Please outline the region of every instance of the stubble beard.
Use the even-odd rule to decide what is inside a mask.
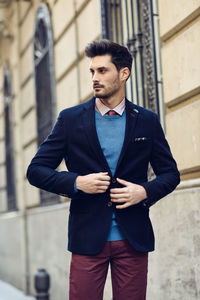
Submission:
[[[105,99],[107,99],[111,97],[118,92],[119,88],[118,83],[117,85],[118,81],[117,80],[113,82],[113,88],[109,91],[110,90],[103,92],[105,93],[101,92],[103,93],[99,92],[100,93],[94,91],[94,96],[98,98]],[[104,88],[106,87],[102,85],[101,87]]]

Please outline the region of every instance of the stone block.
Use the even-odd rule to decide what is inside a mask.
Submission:
[[[20,152],[18,151],[21,151],[21,135],[19,123],[20,123],[18,116],[18,113],[15,108],[14,116],[15,114],[15,119],[16,119],[14,128],[13,129],[13,141],[14,155],[18,155],[16,154]],[[15,103],[15,107],[17,108],[18,104],[16,100],[14,103]]]
[[[166,127],[167,137],[174,155],[178,164],[179,169],[182,170],[195,167],[200,165],[200,130],[200,97],[199,100],[183,107],[170,113],[166,117]]]
[[[48,0],[48,4],[51,10],[53,10],[54,6],[55,0]]]
[[[10,30],[11,34],[13,37],[12,42],[10,45],[10,55],[9,59],[10,65],[14,66],[18,63],[19,53],[18,44],[19,46],[19,30],[18,21],[17,10],[14,10],[13,13],[12,18],[8,21],[10,21],[9,27],[10,25]]]
[[[200,7],[200,5],[199,0],[189,0],[191,1],[185,0],[174,0],[173,2],[170,0],[159,0],[158,2],[159,6],[160,22],[160,33],[162,37],[165,34],[185,19],[197,9]]]
[[[23,20],[27,13],[28,8],[32,5],[31,4],[30,2],[22,1],[21,1],[18,3],[19,7],[19,21],[21,22]]]
[[[168,104],[173,100],[195,89],[200,87],[200,80],[199,82],[200,74],[200,53],[199,49],[200,31],[200,20],[195,23],[177,36],[176,35],[176,39],[173,39],[166,43],[162,49],[163,76],[164,80],[164,88],[165,102]]]
[[[33,47],[31,44],[26,50],[21,59],[21,73],[20,71],[21,76],[20,80],[21,85],[31,74],[33,74],[34,63],[33,60]]]
[[[22,259],[22,241],[23,237],[22,232],[22,227],[21,225],[22,219],[19,212],[12,212],[1,215],[0,220],[0,235],[1,245],[0,266],[0,278],[5,281],[21,289],[22,289],[23,285],[23,281],[25,278],[25,274],[22,267],[24,263]]]
[[[21,90],[21,113],[22,115],[26,113],[30,108],[36,106],[35,85],[34,79],[33,76]]]
[[[81,7],[86,1],[87,0],[76,0],[75,3],[76,11],[78,11]],[[96,0],[92,0],[90,1],[94,1]]]
[[[101,31],[100,20],[100,13],[98,1],[90,1],[78,17],[77,21],[78,27],[78,35],[79,47],[79,51],[81,54],[84,50],[86,45],[90,42],[95,39],[99,36]]]
[[[30,185],[27,179],[26,181],[25,179],[24,184],[24,204],[26,208],[38,206],[40,204],[40,200],[39,189],[38,189],[35,187]]]
[[[4,112],[4,104],[3,97],[4,99],[3,94],[3,93],[0,89],[0,117],[1,119]],[[1,128],[0,131],[1,133]]]
[[[35,14],[34,10],[30,10],[28,13],[28,14],[24,20],[25,21],[21,24],[20,31],[20,37],[21,35],[20,44],[20,52],[24,50],[27,45],[33,37],[35,24]],[[33,47],[33,45],[31,42],[31,46]]]
[[[0,92],[2,92],[4,79],[4,73],[3,64],[1,64],[1,56],[0,58]]]
[[[32,159],[36,153],[38,147],[36,142],[34,143],[33,143],[23,150],[23,179],[26,175],[26,173],[28,166],[30,163]]]
[[[1,140],[0,143],[0,155],[1,153],[0,158],[0,164],[4,163],[6,159],[5,144],[4,140]]]
[[[77,69],[76,67],[72,69],[70,73],[68,73],[66,77],[63,78],[61,82],[58,83],[57,88],[57,113],[58,113],[63,109],[73,106],[79,103],[78,92],[78,84],[77,73]]]
[[[61,40],[59,40],[55,47],[55,62],[56,78],[59,78],[76,59],[76,46],[75,35],[76,37],[75,30],[75,26],[73,23],[64,35]]]
[[[5,122],[4,115],[3,113],[0,117],[0,139],[3,139],[5,136]]]
[[[72,19],[73,19],[74,15],[74,1],[58,0],[55,4],[53,12],[53,21],[54,34],[54,38],[57,39],[58,37],[63,31]]]
[[[12,83],[12,92],[15,98],[18,96],[20,87],[19,86],[19,80],[20,82],[19,75],[19,66],[17,63],[16,65],[12,67],[12,80],[11,85]]]
[[[23,145],[25,145],[32,140],[36,138],[37,134],[36,116],[36,112],[37,111],[33,110],[23,119],[22,128],[22,139]]]
[[[0,184],[0,189],[3,188],[7,187],[6,186],[6,166],[4,165],[0,165],[0,179],[1,177]],[[0,145],[2,144],[1,142]],[[1,146],[0,149],[1,151]]]
[[[83,100],[91,94],[92,90],[92,82],[91,75],[89,69],[90,59],[86,57],[84,57],[80,62],[80,90],[81,100]]]
[[[0,212],[2,213],[7,211],[7,196],[6,189],[1,189],[0,192]],[[1,267],[1,263],[0,265]]]
[[[0,89],[0,117],[3,113],[4,111],[4,104],[3,97],[3,93]]]
[[[200,250],[200,239],[199,235],[200,225],[200,204],[199,200],[200,196],[200,188],[192,188],[185,190],[178,190],[160,201],[150,209],[151,213],[151,217],[156,237],[156,252],[150,253],[149,262],[148,287],[147,300],[173,299],[196,300],[200,298],[199,283],[198,279],[200,274],[200,258],[199,254]]]
[[[18,64],[19,57],[18,46],[18,36],[15,36],[10,48],[10,62],[12,66],[16,66],[14,65]]]
[[[28,224],[29,246],[30,270],[31,279],[34,276],[38,268],[45,268],[51,276],[51,295],[52,299],[67,299],[68,284],[70,259],[71,254],[67,250],[67,226],[68,204],[61,204],[47,207],[43,207],[30,210],[28,216]],[[33,281],[31,281],[31,287],[32,295],[34,292]]]

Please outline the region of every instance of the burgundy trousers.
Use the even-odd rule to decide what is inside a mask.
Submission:
[[[135,250],[131,247],[127,240],[118,241],[106,242],[102,252],[95,256],[91,256],[72,254],[70,274],[70,285],[69,300],[103,300],[103,292],[108,270],[109,263],[111,268],[112,287],[113,295],[113,300],[145,300],[146,298],[147,275],[148,263],[148,253],[142,253]]]

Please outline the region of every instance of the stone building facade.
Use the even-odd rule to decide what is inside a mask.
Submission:
[[[168,299],[173,300],[197,300],[200,296],[200,201],[200,41],[200,0],[140,0],[69,0],[25,0],[0,0],[0,242],[0,279],[7,281],[30,294],[34,294],[33,278],[38,268],[46,268],[51,276],[51,291],[52,299],[59,300],[67,299],[70,254],[66,251],[67,245],[67,221],[69,206],[69,200],[37,190],[29,185],[26,178],[26,169],[39,144],[49,132],[55,121],[60,110],[87,100],[92,94],[91,84],[88,69],[88,60],[84,55],[84,47],[90,41],[104,37],[123,43],[129,47],[134,57],[133,74],[128,83],[126,92],[129,99],[158,113],[180,171],[182,180],[175,192],[158,202],[150,211],[156,237],[156,251],[149,256],[149,269],[148,300]],[[105,300],[111,300],[110,276],[106,282]]]

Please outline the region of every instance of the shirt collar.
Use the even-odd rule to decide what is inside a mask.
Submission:
[[[98,98],[96,98],[95,101],[95,107],[101,114],[103,117],[106,113],[107,115],[107,112],[111,110],[111,109],[102,103],[100,99]],[[113,110],[118,114],[119,114],[121,117],[125,109],[125,97],[116,107],[112,109]]]

